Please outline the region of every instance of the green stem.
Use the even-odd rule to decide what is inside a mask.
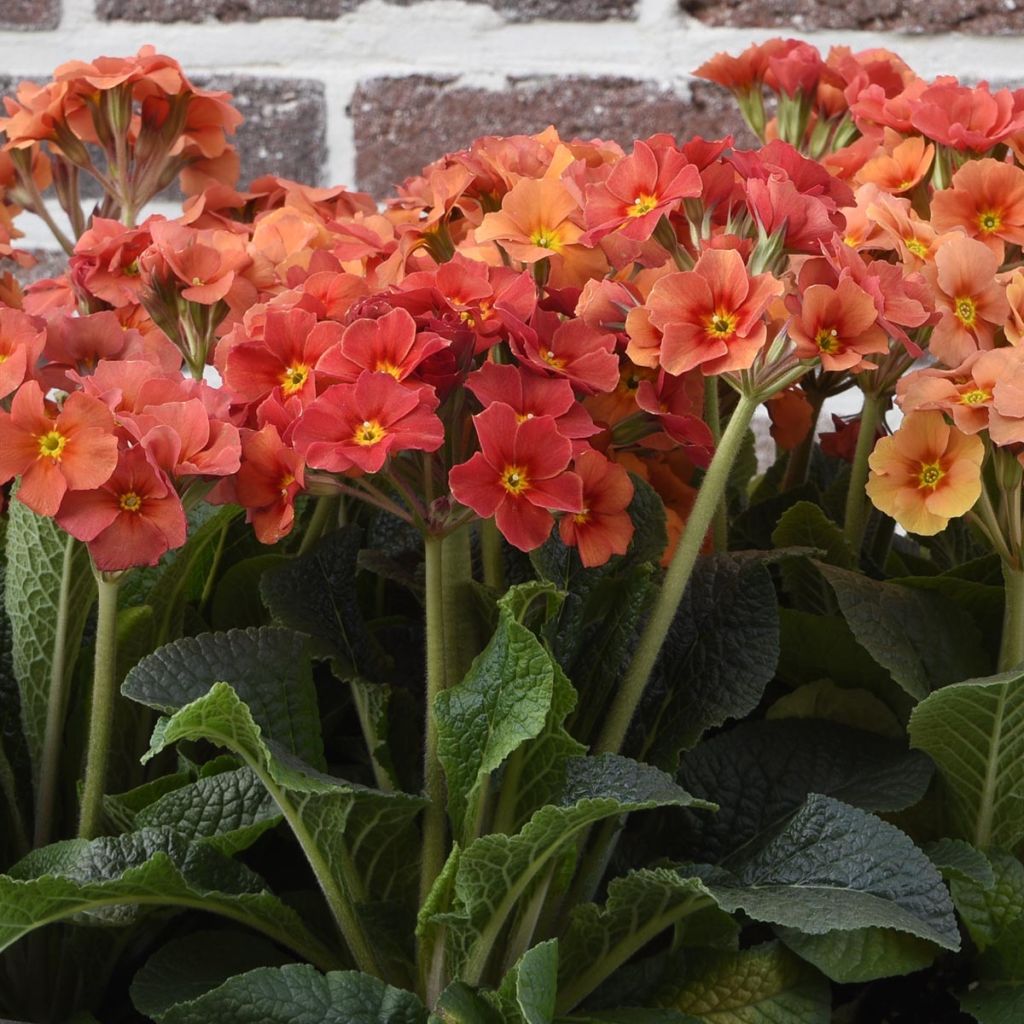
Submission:
[[[445,687],[453,686],[463,679],[478,649],[471,593],[472,579],[471,529],[468,524],[446,534],[442,544],[442,587],[445,675]]]
[[[324,534],[336,520],[337,512],[337,498],[333,495],[325,495],[317,498],[313,514],[308,524],[298,551],[299,556],[306,554]]]
[[[100,833],[103,819],[103,801],[109,758],[116,692],[117,614],[119,581],[106,578],[103,573],[97,573],[98,602],[93,683],[85,777],[82,791],[79,836],[90,840]]]
[[[515,812],[517,806],[523,769],[525,765],[524,747],[520,746],[510,755],[501,784],[499,797],[493,820],[492,833],[512,834],[515,823]]]
[[[444,774],[437,752],[438,736],[434,707],[437,696],[446,686],[445,633],[444,629],[443,538],[429,534],[425,539],[426,670],[426,694],[424,760],[424,788],[428,803],[424,811],[420,890],[420,905],[424,903],[444,863],[447,825]]]
[[[716,511],[725,493],[730,472],[760,399],[743,394],[740,398],[701,485],[697,497],[656,601],[594,749],[594,753],[614,753],[620,750],[633,715],[641,699],[693,570],[699,553]]]
[[[1001,646],[998,665],[998,670],[1002,672],[1014,668],[1024,662],[1024,569],[1014,567],[1003,561],[1003,573],[1005,584],[1005,606]]]
[[[718,383],[717,376],[705,377],[704,413],[706,422],[712,434],[716,448],[720,444],[722,436]],[[713,535],[715,551],[721,552],[728,551],[728,513],[726,496],[724,493],[715,510],[713,525]]]
[[[854,553],[859,558],[869,511],[869,502],[865,490],[869,472],[868,459],[874,447],[876,434],[888,397],[883,393],[865,392],[857,444],[851,471],[844,516],[844,533]]]
[[[36,805],[34,844],[38,847],[49,843],[52,832],[57,788],[59,780],[59,767],[67,702],[67,641],[72,569],[77,540],[69,535],[66,540],[63,558],[58,610],[51,663],[50,682]]]
[[[19,806],[16,779],[11,765],[1,742],[0,745],[0,794],[2,794],[7,807],[13,841],[15,857],[19,859],[30,851],[30,846]]]
[[[503,592],[505,588],[505,582],[504,561],[501,535],[493,519],[481,520],[480,527],[480,542],[484,581],[485,585],[497,592]]]

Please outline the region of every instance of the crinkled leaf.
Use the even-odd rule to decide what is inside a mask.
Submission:
[[[22,728],[35,776],[41,757],[49,695],[65,552],[69,539],[52,518],[38,516],[20,501],[12,500],[9,505],[6,535],[6,569],[4,583],[4,605],[11,632],[11,664],[20,696]],[[95,598],[95,586],[85,545],[73,543],[69,608],[65,649],[65,682],[71,678],[80,649],[85,624]]]
[[[736,870],[732,881],[723,873],[705,878],[705,884],[722,908],[732,912],[743,910],[750,918],[796,929],[810,935],[874,927],[892,929],[929,940],[946,949],[959,949],[960,939],[948,892],[936,868],[902,831],[870,814],[825,796],[814,794],[782,830]]]
[[[869,811],[898,811],[915,804],[926,792],[933,769],[928,757],[905,749],[904,744],[828,722],[807,720],[750,721],[703,742],[682,758],[678,778],[681,784],[695,795],[718,802],[720,811],[713,815],[681,811],[673,815],[672,829],[682,843],[688,859],[713,863],[743,858],[774,833],[801,808],[810,793],[824,794]]]
[[[993,874],[993,883],[989,886],[967,878],[954,878],[949,882],[954,903],[975,945],[981,950],[1000,942],[1006,931],[1024,916],[1024,865],[1012,854],[990,850],[988,856]]]
[[[928,753],[936,762],[948,796],[950,814],[960,836],[983,850],[992,845],[1013,849],[1024,837],[1024,675],[1019,670],[941,688],[917,706],[908,725],[912,744]]]
[[[710,951],[692,951],[682,960],[679,977],[665,987],[658,1001],[694,1015],[705,1024],[828,1024],[831,1018],[831,998],[827,981],[811,967],[799,960],[778,943],[770,943],[733,953]]]
[[[219,986],[196,998],[173,1005],[156,1018],[159,1024],[256,1024],[425,1024],[428,1013],[413,993],[387,985],[379,979],[353,971],[331,972],[324,975],[307,965],[294,964],[275,968],[259,968],[229,979]]]
[[[278,622],[313,636],[316,654],[336,660],[338,674],[342,676],[354,674],[372,679],[378,677],[386,666],[386,659],[376,646],[365,624],[359,606],[356,588],[357,560],[363,532],[354,524],[327,533],[309,552],[264,573],[259,584],[264,602]]]
[[[160,648],[137,664],[123,681],[122,694],[165,713],[171,713],[207,694],[215,683],[229,683],[249,709],[263,736],[280,744],[286,750],[319,769],[325,764],[316,697],[306,646],[307,638],[289,629],[262,627],[183,638]]]
[[[140,1013],[156,1020],[176,1003],[189,1001],[220,985],[233,976],[259,967],[283,965],[292,961],[279,948],[261,936],[228,930],[194,932],[172,939],[156,951],[136,974],[131,985],[130,993],[133,1004]]]
[[[555,1012],[558,974],[559,946],[557,940],[549,940],[528,950],[508,973],[502,983],[497,994],[499,1002],[515,1012],[514,1020],[527,1024],[551,1024]]]
[[[852,550],[840,527],[830,520],[818,504],[802,500],[785,511],[772,534],[772,543],[778,548],[805,547],[817,550],[817,557],[829,564],[848,569],[855,568],[856,562]],[[785,590],[797,608],[821,614],[836,614],[837,604],[830,588],[813,564],[808,559],[789,559],[781,565],[780,570]]]
[[[640,749],[644,759],[668,769],[674,769],[680,750],[692,747],[706,730],[748,713],[758,704],[768,682],[773,678],[779,654],[778,607],[770,573],[759,560],[729,555],[716,555],[699,560],[680,605],[630,731],[630,749]]]
[[[924,846],[924,851],[943,876],[948,881],[956,879],[976,884],[984,888],[992,888],[995,884],[995,875],[990,860],[984,853],[963,840],[944,838]]]
[[[121,925],[133,922],[144,907],[185,907],[220,914],[254,928],[313,961],[328,965],[335,957],[307,929],[298,915],[265,889],[259,876],[209,846],[190,843],[170,828],[159,828],[92,840],[70,840],[34,851],[12,868],[8,876],[0,876],[0,949],[5,948],[33,929],[78,915],[78,920],[88,924]]]
[[[254,771],[246,766],[203,778],[167,793],[139,812],[135,818],[135,827],[167,826],[190,839],[208,843],[229,856],[248,848],[264,832],[280,821],[280,811]]]
[[[257,625],[269,624],[269,614],[260,596],[260,583],[264,572],[288,563],[287,556],[277,553],[264,553],[241,560],[230,566],[219,579],[210,604],[211,623],[214,629],[220,631]]]
[[[922,700],[934,689],[947,684],[985,674],[989,667],[989,660],[977,628],[952,601],[938,593],[870,579],[857,573],[819,563],[820,570],[833,588],[842,613],[858,641],[878,663],[889,671],[894,681],[915,699]]]

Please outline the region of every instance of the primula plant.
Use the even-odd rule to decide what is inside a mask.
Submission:
[[[231,137],[241,119],[227,95],[196,88],[175,61],[154,52],[61,65],[47,84],[22,83],[0,119],[0,258],[27,267],[15,219],[40,216],[68,255],[66,272],[22,289],[11,270],[0,275],[0,481],[5,488],[0,669],[0,1016],[34,1022],[309,1024],[820,1024],[1013,1023],[1024,1011],[1024,93],[920,78],[895,55],[773,39],[696,71],[735,93],[749,139],[654,136],[628,146],[540,135],[484,138],[431,164],[385,199],[267,176],[241,186]],[[172,187],[184,196],[179,217],[147,216],[147,203]],[[765,407],[776,457],[757,459],[752,424]],[[860,413],[817,431],[839,393]]]

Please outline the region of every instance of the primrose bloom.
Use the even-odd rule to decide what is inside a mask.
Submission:
[[[749,368],[767,338],[764,312],[771,301],[783,293],[783,284],[768,273],[750,276],[741,256],[734,250],[708,250],[703,253],[692,271],[670,274],[658,280],[652,288],[645,308],[650,325],[661,332],[660,346],[652,347],[642,335],[643,319],[636,309],[630,312],[626,325],[631,339],[627,354],[638,365],[659,366],[667,372],[678,376],[698,366],[705,375]]]
[[[926,536],[934,535],[946,527],[950,519],[961,516],[971,509],[981,494],[981,467],[985,452],[984,443],[978,436],[965,434],[947,423],[942,413],[937,411],[923,411],[909,414],[894,435],[880,439],[869,459],[871,473],[865,490],[875,506],[894,519],[909,532]]]
[[[627,511],[634,494],[634,488],[626,470],[595,450],[589,450],[574,461],[574,470],[583,482],[583,506],[580,512],[564,515],[559,522],[559,534],[564,544],[577,547],[582,564],[586,567],[602,565],[614,554],[621,555],[625,554],[634,533],[634,525]]]
[[[71,394],[56,415],[47,408],[40,385],[29,380],[15,393],[10,413],[0,412],[0,484],[21,475],[18,498],[39,515],[54,516],[67,490],[94,489],[105,482],[114,470],[118,459],[113,415],[105,404],[80,392]]]
[[[952,231],[958,228],[987,245],[1002,259],[1005,243],[1024,244],[1024,169],[991,158],[968,162],[953,175],[952,187],[934,193],[931,207],[931,221],[935,230],[941,233]]]
[[[521,420],[512,407],[500,402],[491,405],[473,419],[481,449],[466,462],[451,468],[449,481],[454,498],[484,518],[494,517],[497,527],[509,542],[521,550],[528,551],[540,546],[549,536],[553,523],[552,510],[578,514],[583,512],[583,486],[580,476],[566,470],[572,455],[572,442],[558,433],[554,419],[550,415]]]
[[[294,522],[294,500],[305,486],[303,458],[283,443],[276,428],[269,424],[258,431],[247,431],[242,440],[242,463],[235,482],[235,499],[247,510],[247,518],[253,525],[257,537],[263,544],[273,544],[290,532]]]
[[[0,399],[5,398],[17,389],[31,373],[40,357],[46,340],[46,331],[42,320],[37,320],[18,310],[0,306]]]
[[[790,322],[789,333],[795,344],[797,354],[802,358],[820,357],[822,367],[827,371],[860,370],[873,366],[862,358],[870,353],[885,353],[888,349],[888,335],[877,323],[877,310],[870,295],[850,279],[843,278],[835,289],[823,284],[810,285],[803,294],[799,312]]]

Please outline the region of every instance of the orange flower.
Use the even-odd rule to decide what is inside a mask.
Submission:
[[[523,179],[504,196],[501,210],[487,215],[475,234],[476,242],[495,241],[513,258],[526,263],[533,263],[564,251],[565,247],[577,243],[583,234],[583,230],[573,218],[580,215],[580,207],[561,182],[547,179]]]
[[[1024,169],[991,158],[968,162],[953,175],[951,188],[936,192],[932,199],[931,218],[934,228],[941,233],[961,228],[970,236],[984,242],[1002,260],[1005,242],[1024,244]]]
[[[831,371],[872,369],[873,365],[862,358],[869,353],[885,353],[888,349],[888,335],[877,323],[877,309],[870,295],[850,279],[842,278],[835,289],[824,284],[814,284],[803,292],[799,313],[790,321],[789,333],[795,344],[799,358],[820,358],[823,369]]]
[[[871,471],[866,490],[875,506],[892,517],[909,532],[926,536],[934,535],[944,529],[951,518],[958,517],[969,511],[981,495],[981,466],[986,451],[980,437],[965,434],[947,423],[942,412],[911,412],[896,433],[879,441],[869,459]]]
[[[634,363],[650,366],[658,365],[667,372],[677,376],[699,366],[705,375],[748,368],[766,340],[765,311],[772,299],[782,294],[784,285],[770,274],[750,276],[741,256],[733,250],[708,250],[703,253],[692,271],[671,274],[657,281],[652,289],[646,305],[647,318],[634,309],[626,319],[630,340],[627,354]],[[661,332],[660,343],[652,344],[651,329]]]
[[[1008,317],[1004,326],[1004,331],[1008,342],[1014,346],[1021,346],[1024,342],[1024,271],[1016,269],[1005,282],[1006,286],[1006,295],[1009,306]]]
[[[872,183],[887,192],[897,194],[908,192],[925,178],[930,168],[934,154],[934,146],[921,137],[915,136],[894,145],[891,150],[868,161],[858,172],[858,180],[863,183]],[[895,133],[887,132],[887,142],[891,142]]]
[[[902,262],[913,269],[933,260],[938,246],[938,236],[932,225],[915,214],[909,200],[895,197],[882,192],[876,192],[874,200],[868,203],[865,210],[867,218],[879,228],[875,247],[893,250],[898,253]]]
[[[1005,293],[995,280],[1000,258],[985,244],[957,233],[949,236],[936,253],[934,265],[925,266],[922,271],[932,288],[939,319],[931,338],[929,349],[948,366],[958,366],[974,351],[993,348],[995,331],[1007,318],[1009,307]]]

